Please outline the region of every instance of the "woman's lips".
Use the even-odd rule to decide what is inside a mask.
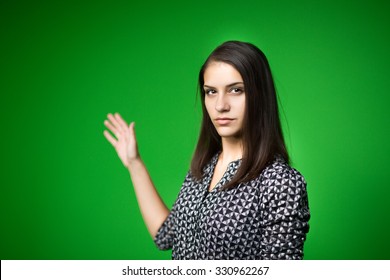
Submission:
[[[234,119],[230,118],[216,118],[215,121],[217,124],[222,125],[227,125],[231,123]]]

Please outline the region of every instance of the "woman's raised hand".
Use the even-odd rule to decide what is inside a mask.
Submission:
[[[128,125],[118,113],[113,114],[108,114],[107,118],[104,122],[105,126],[109,129],[104,131],[104,135],[116,150],[119,157],[124,165],[129,171],[141,212],[148,229],[152,237],[155,237],[160,227],[170,212],[161,199],[154,185],[146,168],[139,155],[138,151],[133,122]]]
[[[106,130],[104,131],[104,135],[106,138],[112,145],[115,149],[120,159],[126,168],[129,164],[133,160],[139,159],[139,155],[137,145],[134,128],[134,121],[128,125],[118,113],[112,114],[111,113],[107,115],[108,120],[104,120],[104,124],[115,137],[114,137]]]

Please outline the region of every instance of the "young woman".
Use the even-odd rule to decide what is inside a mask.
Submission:
[[[304,242],[309,228],[308,222],[310,217],[305,180],[299,172],[288,165],[289,159],[282,133],[275,89],[269,65],[265,56],[257,47],[249,43],[234,41],[228,41],[216,48],[207,59],[199,72],[199,85],[201,94],[203,117],[199,139],[192,161],[190,170],[187,175],[171,211],[166,207],[156,190],[138,152],[133,123],[127,124],[119,114],[109,114],[105,124],[115,137],[105,130],[104,135],[117,151],[119,157],[130,173],[141,212],[148,229],[159,249],[172,249],[172,259],[302,259]]]

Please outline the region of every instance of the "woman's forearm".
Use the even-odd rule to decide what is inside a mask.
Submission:
[[[168,215],[169,211],[160,197],[142,160],[139,158],[129,162],[128,167],[141,213],[149,232],[153,238],[156,236],[158,230]]]

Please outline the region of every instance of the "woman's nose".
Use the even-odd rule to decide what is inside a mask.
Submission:
[[[223,93],[219,93],[217,98],[216,100],[215,109],[219,112],[227,111],[230,110],[230,107],[227,96]]]

